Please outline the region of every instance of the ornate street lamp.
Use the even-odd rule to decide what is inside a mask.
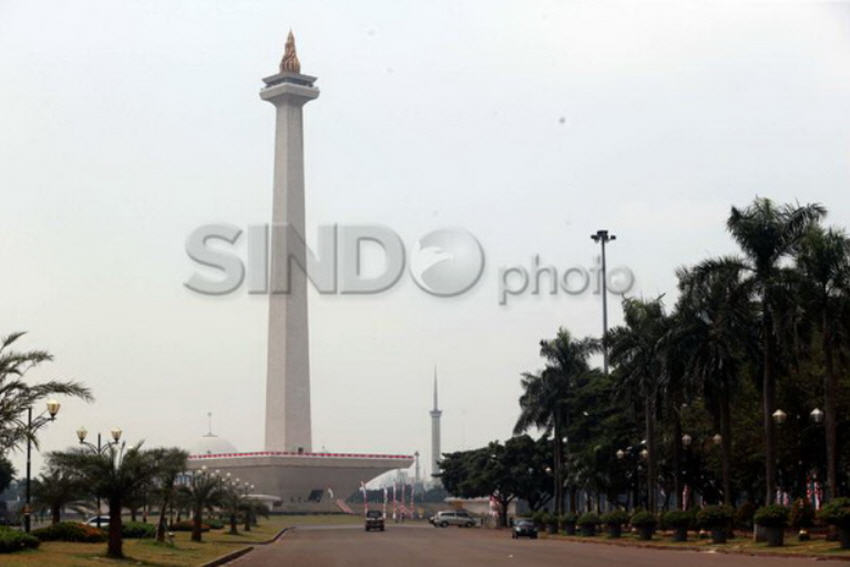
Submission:
[[[642,449],[640,452],[640,457],[645,460],[648,459],[649,453],[650,452],[646,449]]]
[[[684,447],[688,447],[691,445],[693,438],[687,433],[682,436],[681,440]]]
[[[787,414],[783,411],[781,409],[777,409],[772,415],[774,422],[778,425],[782,425],[787,419]]]
[[[621,449],[616,451],[616,456],[618,460],[623,460],[625,456],[625,451],[624,451]]]
[[[712,439],[713,443],[718,446],[722,443],[723,438],[721,434],[717,433],[712,437]]]
[[[809,414],[811,419],[815,424],[819,424],[823,422],[824,418],[824,412],[818,408],[816,408]]]
[[[31,406],[27,408],[27,450],[26,473],[25,496],[24,519],[24,526],[25,532],[29,533],[31,529],[31,466],[32,438],[36,430],[46,424],[47,421],[54,421],[59,411],[61,404],[54,399],[49,399],[46,404],[46,412],[49,416],[46,420],[43,418],[45,411],[35,418],[35,424],[33,423],[32,408]]]
[[[114,427],[110,430],[110,434],[113,440],[112,442],[107,442],[104,446],[102,443],[102,437],[99,431],[97,435],[97,445],[85,441],[87,437],[88,433],[87,429],[82,425],[76,432],[80,445],[84,445],[97,454],[100,455],[110,448],[118,445],[123,431],[118,427]],[[95,522],[98,529],[100,528],[101,520],[101,501],[99,495],[96,501],[97,509],[97,513]]]

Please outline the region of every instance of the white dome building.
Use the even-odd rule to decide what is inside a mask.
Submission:
[[[238,452],[235,446],[225,439],[210,432],[202,436],[190,449],[190,455],[196,455],[232,454]]]

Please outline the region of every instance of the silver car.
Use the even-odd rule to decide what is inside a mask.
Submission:
[[[429,519],[430,523],[436,527],[442,527],[444,528],[450,526],[469,527],[473,527],[477,524],[476,519],[464,510],[455,510],[453,511],[440,511]]]

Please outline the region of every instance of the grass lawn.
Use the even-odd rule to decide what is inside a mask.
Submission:
[[[56,542],[45,542],[36,550],[0,555],[0,564],[4,567],[89,567],[109,565],[144,565],[160,567],[179,567],[200,565],[213,559],[257,542],[269,540],[283,528],[293,525],[295,519],[301,517],[273,516],[268,519],[260,519],[260,525],[249,532],[233,536],[227,534],[227,529],[210,531],[203,534],[203,543],[190,542],[190,532],[176,532],[174,545],[160,545],[151,540],[124,540],[125,560],[105,559],[106,543],[88,544]],[[310,521],[318,522],[317,518]]]
[[[689,534],[689,539],[685,542],[672,542],[670,534],[656,534],[651,541],[640,541],[635,534],[625,533],[618,539],[613,539],[603,534],[592,537],[557,535],[550,535],[541,533],[541,537],[554,538],[570,541],[657,548],[680,549],[715,550],[719,552],[748,553],[767,553],[783,555],[815,555],[823,557],[850,557],[850,550],[840,550],[838,542],[827,541],[823,538],[816,538],[806,542],[799,542],[796,536],[786,532],[785,545],[781,547],[769,547],[764,543],[755,543],[751,537],[742,537],[731,539],[725,544],[713,544],[710,539],[698,539],[693,533]]]

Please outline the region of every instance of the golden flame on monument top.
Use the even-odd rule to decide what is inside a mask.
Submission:
[[[280,64],[280,73],[291,72],[300,74],[300,63],[296,51],[294,36],[291,30],[290,30],[286,41],[284,54]]]

